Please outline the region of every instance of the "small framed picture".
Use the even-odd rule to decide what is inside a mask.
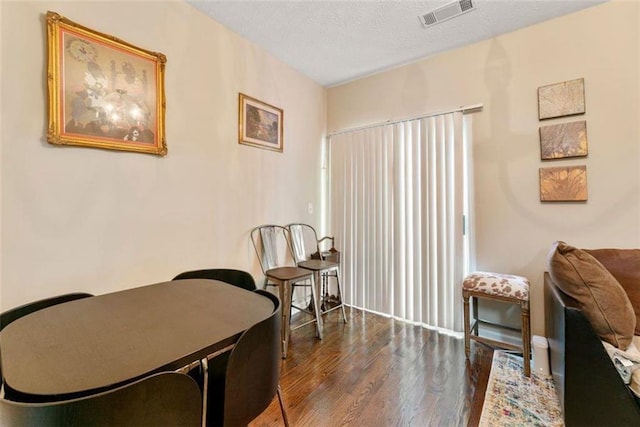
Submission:
[[[49,119],[47,137],[49,144],[70,145],[165,155],[167,151],[165,136],[165,116],[164,74],[166,61],[165,55],[136,47],[112,36],[95,31],[73,22],[50,10],[46,16],[48,40],[48,75]]]
[[[241,93],[239,95],[239,143],[265,149],[279,152],[283,152],[283,110]]]

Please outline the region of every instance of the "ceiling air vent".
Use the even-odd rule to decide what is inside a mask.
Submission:
[[[474,6],[472,0],[457,0],[446,4],[426,14],[419,16],[420,21],[424,27],[429,27],[465,13],[474,10]]]

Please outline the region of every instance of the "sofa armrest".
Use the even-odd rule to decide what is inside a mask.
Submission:
[[[559,289],[546,272],[544,276],[545,290],[546,332],[549,342],[551,371],[564,414],[565,423],[568,427],[575,426],[640,426],[640,409],[633,395],[621,379],[601,341],[580,309],[578,303]]]

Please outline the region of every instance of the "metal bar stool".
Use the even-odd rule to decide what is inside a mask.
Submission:
[[[279,296],[283,305],[282,312],[281,332],[282,344],[282,359],[286,358],[290,335],[290,331],[311,323],[316,323],[316,337],[322,340],[322,322],[320,310],[320,299],[314,272],[293,266],[287,265],[287,255],[291,255],[290,240],[288,236],[288,229],[282,226],[269,224],[256,227],[250,233],[251,239],[262,270],[265,276],[264,287],[271,286],[277,286],[279,290]],[[294,306],[292,300],[293,288],[300,286],[310,287],[313,311],[302,307]],[[291,311],[292,307],[300,311],[313,316],[312,320],[298,323],[295,327],[291,327]]]
[[[314,273],[315,282],[319,288],[316,292],[319,296],[323,296],[321,285],[327,279],[327,285],[329,275],[336,278],[338,294],[338,304],[330,309],[324,302],[321,306],[323,314],[327,313],[336,309],[340,308],[342,312],[343,323],[347,323],[343,300],[342,286],[340,282],[340,263],[338,257],[333,257],[334,260],[330,260],[324,257],[320,247],[320,241],[323,239],[318,239],[316,231],[312,226],[302,223],[294,223],[286,226],[289,232],[292,254],[297,266],[303,269],[311,271]]]
[[[527,278],[519,276],[487,272],[474,272],[466,277],[463,282],[464,322],[465,352],[466,358],[469,359],[470,353],[470,339],[497,347],[520,351],[523,353],[524,371],[525,376],[530,377],[530,349],[531,341],[529,307],[529,282]],[[516,304],[520,306],[522,322],[521,334],[523,342],[521,346],[480,336],[478,328],[480,324],[490,324],[503,329],[515,329],[506,326],[484,321],[478,318],[478,298],[483,298]],[[470,325],[469,300],[472,296],[474,325]]]

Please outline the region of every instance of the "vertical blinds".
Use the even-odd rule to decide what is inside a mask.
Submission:
[[[330,137],[330,214],[331,229],[342,252],[342,268],[345,304],[423,325],[460,332],[462,327],[460,283],[467,270],[466,241],[463,232],[463,217],[468,193],[465,178],[464,144],[470,132],[463,132],[466,119],[461,111],[337,134]]]

